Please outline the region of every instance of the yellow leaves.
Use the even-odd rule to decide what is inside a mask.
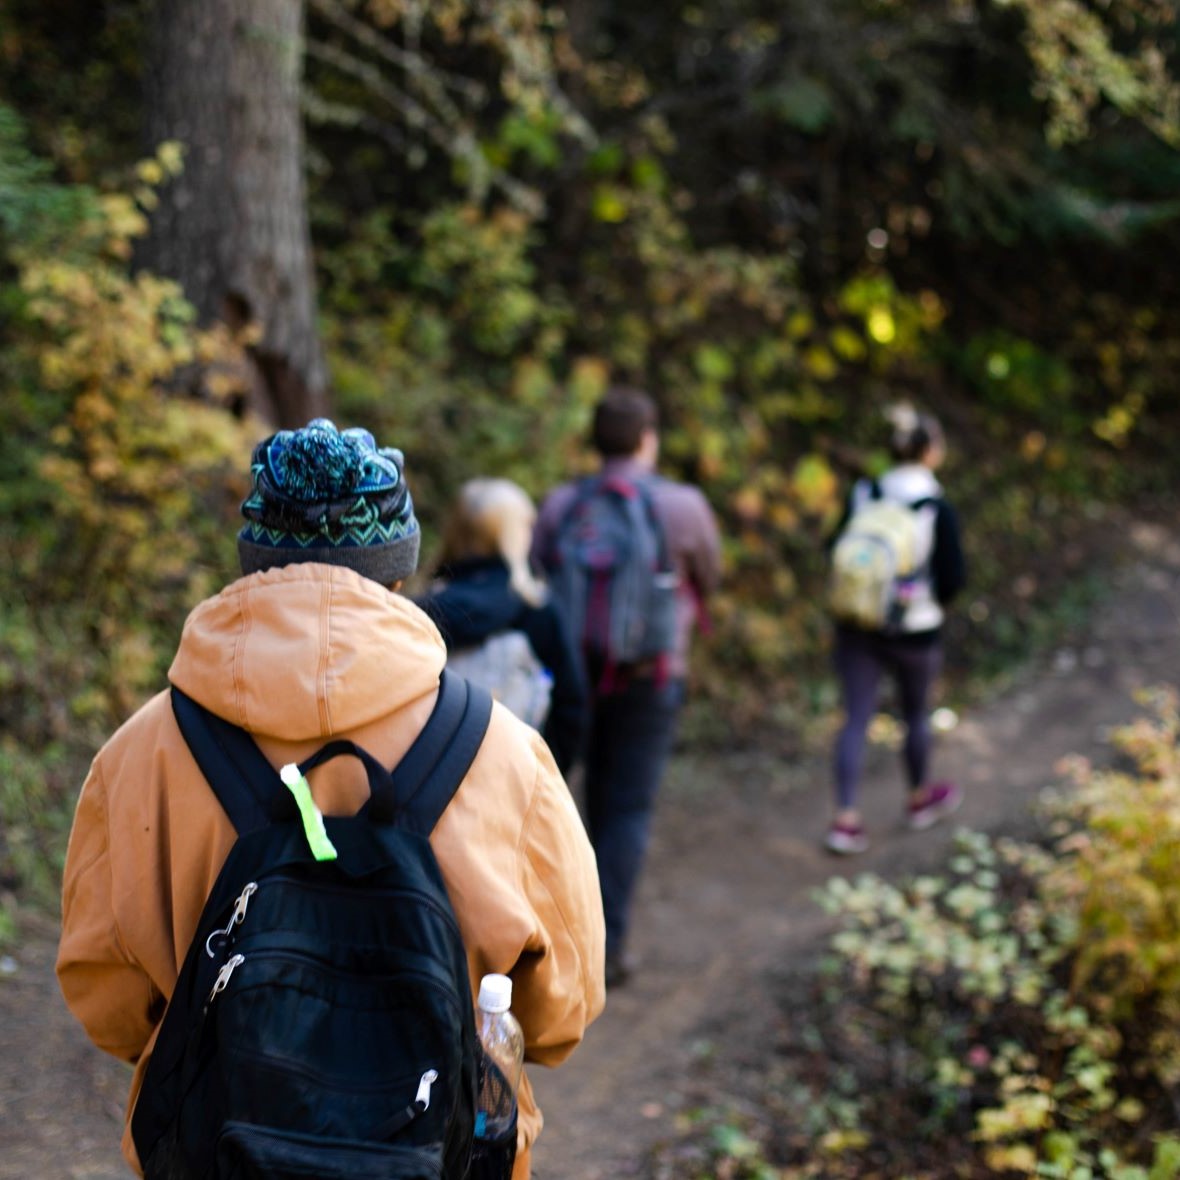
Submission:
[[[743,486],[730,498],[730,506],[735,515],[744,521],[752,522],[760,519],[763,515],[765,508],[765,497],[759,488],[751,486]]]
[[[820,345],[814,345],[804,351],[802,358],[804,368],[808,375],[820,381],[829,381],[836,377],[839,371],[838,363],[829,350]]]
[[[582,356],[574,361],[567,384],[568,388],[580,405],[589,406],[596,402],[606,388],[609,378],[609,365],[603,358],[595,356]]]
[[[866,347],[863,338],[846,325],[837,325],[831,332],[829,336],[833,352],[841,359],[846,361],[855,362],[862,360],[866,354]]]
[[[595,186],[591,202],[591,213],[596,220],[609,224],[617,224],[626,220],[629,210],[626,192],[618,185],[603,183]]]
[[[1032,462],[1039,458],[1045,451],[1047,443],[1046,436],[1040,431],[1030,431],[1023,436],[1020,447],[1022,457],[1027,461]]]
[[[798,341],[809,336],[814,329],[815,323],[814,318],[808,311],[798,310],[791,314],[786,324],[786,334],[792,340]]]
[[[1027,1145],[1020,1144],[1011,1146],[990,1148],[984,1155],[989,1167],[999,1173],[1011,1171],[1027,1175],[1035,1174],[1037,1166],[1037,1159],[1035,1151]]]
[[[136,175],[144,184],[152,186],[160,185],[165,178],[165,172],[159,161],[154,159],[147,159],[139,163],[135,168]]]
[[[897,338],[897,326],[892,313],[888,307],[881,305],[877,305],[871,308],[866,319],[866,329],[873,340],[879,344],[886,345],[890,344]]]
[[[553,387],[553,375],[546,364],[534,357],[526,356],[519,359],[515,364],[512,382],[512,393],[514,398],[522,404],[541,410],[548,400]]]
[[[866,1133],[858,1129],[847,1129],[839,1128],[828,1131],[818,1140],[817,1147],[821,1153],[831,1156],[862,1149],[869,1145],[870,1138]]]
[[[124,194],[102,194],[98,199],[102,215],[106,247],[116,258],[129,259],[131,252],[131,239],[143,236],[148,230],[148,220],[132,198]]]
[[[1038,1089],[1022,1089],[1031,1080],[1023,1078],[1007,1078],[1000,1089],[1010,1091],[1001,1107],[981,1110],[977,1116],[974,1138],[986,1142],[993,1142],[1005,1138],[1043,1130],[1051,1126],[1055,1103],[1051,1095]],[[1019,1149],[1015,1148],[994,1148],[996,1154]],[[993,1160],[993,1152],[988,1152],[989,1163]]]
[[[703,343],[697,347],[694,353],[694,366],[699,376],[707,382],[723,382],[729,380],[734,374],[735,369],[733,358],[726,350],[715,344]]]
[[[800,459],[792,472],[790,488],[792,494],[804,512],[818,516],[828,514],[839,499],[839,480],[827,461],[822,455],[812,454]]]
[[[167,179],[178,176],[182,171],[186,147],[178,141],[169,140],[163,142],[158,146],[155,158]]]
[[[1144,396],[1137,392],[1132,392],[1110,407],[1104,416],[1096,421],[1092,428],[1095,435],[1114,446],[1119,447],[1125,446],[1132,431],[1141,417],[1145,404]]]
[[[697,440],[699,451],[699,465],[702,475],[707,479],[716,479],[724,470],[730,444],[726,432],[716,427],[705,427],[699,433]]]

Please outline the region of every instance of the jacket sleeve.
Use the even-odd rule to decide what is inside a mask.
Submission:
[[[131,956],[123,941],[115,915],[106,789],[96,760],[83,787],[77,807],[69,843],[63,881],[62,929],[56,966],[58,982],[68,1006],[96,1046],[122,1060],[135,1063],[148,1044],[163,1008],[163,999],[146,972]]]
[[[522,836],[522,885],[531,905],[545,926],[545,954],[523,956],[513,971],[514,987],[513,1009],[519,1016],[525,1036],[526,1060],[549,1066],[558,1065],[576,1048],[589,1024],[600,1014],[605,1002],[604,969],[605,930],[595,858],[573,798],[549,756],[539,759],[537,784]]]
[[[696,592],[702,600],[711,595],[718,587],[721,576],[721,540],[716,518],[705,496],[698,488],[690,487],[686,489],[692,509],[691,525],[682,549],[689,578]]]
[[[953,507],[944,501],[940,501],[935,520],[935,536],[932,560],[932,573],[935,592],[940,604],[948,604],[957,596],[966,584],[966,563],[962,547],[958,517]]]

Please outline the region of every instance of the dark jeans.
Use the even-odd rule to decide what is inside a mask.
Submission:
[[[888,672],[896,684],[902,718],[906,731],[903,755],[910,788],[917,788],[925,781],[931,742],[928,708],[929,692],[942,666],[942,644],[937,638],[927,641],[890,637],[838,628],[834,659],[843,694],[846,718],[836,743],[835,760],[836,796],[838,808],[854,808],[863,761],[867,728],[876,707],[880,678]]]
[[[683,679],[670,679],[661,684],[650,678],[636,678],[620,690],[594,699],[585,773],[587,827],[596,856],[605,917],[607,954],[621,954],[627,933],[631,901],[646,854],[652,811],[663,771],[674,740],[676,723],[686,691]]]

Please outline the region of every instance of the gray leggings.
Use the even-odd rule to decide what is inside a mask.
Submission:
[[[836,802],[840,809],[854,809],[863,762],[867,729],[876,707],[881,674],[888,671],[896,685],[906,735],[903,752],[910,789],[918,788],[925,781],[931,741],[928,707],[929,692],[942,667],[942,643],[937,639],[927,642],[889,638],[876,634],[837,629],[834,662],[842,690],[846,718],[835,747]]]

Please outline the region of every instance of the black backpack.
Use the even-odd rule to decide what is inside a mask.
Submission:
[[[665,658],[674,645],[679,578],[647,482],[614,474],[581,480],[571,503],[558,523],[550,550],[544,557],[552,591],[564,610],[582,650],[592,666],[610,668]]]
[[[471,1159],[479,1060],[466,954],[440,871],[427,838],[466,773],[486,732],[492,703],[485,692],[444,671],[438,702],[425,728],[392,774],[351,741],[333,741],[298,767],[301,773],[340,753],[360,757],[369,775],[371,798],[356,816],[322,821],[337,859],[316,860],[293,796],[247,733],[211,714],[174,688],[171,701],[184,738],[239,834],[211,892],[167,1009],[132,1118],[131,1131],[148,1180],[463,1180]]]

